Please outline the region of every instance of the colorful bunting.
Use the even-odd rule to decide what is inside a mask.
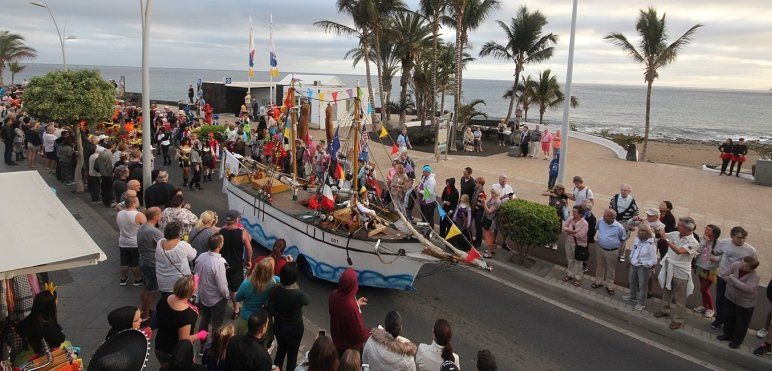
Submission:
[[[384,125],[382,125],[381,128],[379,135],[379,138],[383,138],[387,136],[388,136],[388,134],[387,130],[386,130]]]
[[[363,96],[364,95],[363,90],[361,87],[357,87],[357,98],[361,100]]]
[[[395,144],[392,146],[391,155],[394,155],[398,153],[399,151],[399,149],[397,145]]]
[[[423,200],[428,202],[431,197],[431,193],[429,189],[428,188],[424,188],[423,191]]]
[[[442,207],[438,204],[437,203],[438,212],[440,219],[440,221],[444,220],[446,218],[447,214]]]
[[[470,263],[477,259],[481,258],[481,254],[475,249],[477,248],[472,247],[468,252],[465,261],[466,263]]]
[[[346,90],[348,97],[348,98],[352,98],[353,94],[353,89],[348,89]]]
[[[320,92],[319,95],[319,100],[324,101],[325,101],[326,94],[324,92]]]
[[[332,92],[332,97],[335,102],[337,102],[338,96],[339,92],[335,91],[336,92]]]
[[[373,114],[374,112],[374,108],[373,110],[372,104],[371,106],[368,102],[367,109],[367,113],[369,114]]]
[[[336,162],[336,166],[334,176],[335,179],[344,179],[345,175],[344,171],[341,165],[339,165],[341,164]]]
[[[461,234],[461,232],[458,227],[454,224],[452,224],[450,229],[446,236],[445,235],[445,240],[449,240],[454,237]]]
[[[311,88],[307,88],[307,96],[308,98],[312,98],[313,96],[313,90]]]

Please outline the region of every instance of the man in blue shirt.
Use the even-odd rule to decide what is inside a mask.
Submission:
[[[593,289],[605,286],[609,295],[614,295],[613,287],[615,278],[615,265],[618,259],[619,250],[623,245],[627,237],[625,228],[616,220],[616,211],[607,208],[604,212],[602,220],[597,222],[597,232],[598,256],[596,268],[596,280],[591,286]]]
[[[548,185],[548,189],[552,189],[555,185],[559,170],[559,155],[555,154],[554,158],[550,162],[548,167],[549,171],[548,178],[549,176]]]

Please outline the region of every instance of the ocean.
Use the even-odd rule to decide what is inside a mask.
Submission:
[[[750,140],[772,141],[772,93],[763,91],[658,87],[655,81],[652,99],[651,126],[651,137],[665,139],[710,140],[722,140],[728,137],[735,138],[742,136]],[[642,135],[644,126],[646,87],[642,81],[640,86],[574,84],[573,93],[579,100],[579,107],[571,110],[571,121],[579,131],[592,133],[606,130],[610,132]],[[199,78],[205,81],[222,81],[229,76],[235,81],[246,81],[245,71],[166,68],[150,68],[151,99],[176,101],[180,99],[187,99],[187,87]],[[487,104],[480,109],[492,118],[505,117],[509,101],[500,97],[512,85],[511,81],[464,79],[464,101],[481,98]],[[123,75],[126,79],[126,91],[141,92],[141,69],[137,67],[99,66],[73,66],[69,68],[95,68],[100,70],[104,78],[118,80]],[[16,76],[16,82],[59,69],[61,65],[39,64],[28,64],[26,70]],[[547,109],[544,120],[548,127],[556,128],[562,120],[562,108]],[[364,75],[337,75],[350,86],[366,86]],[[528,122],[538,122],[538,107],[531,107],[528,113]],[[269,81],[267,72],[256,71],[253,81]],[[392,97],[398,96],[399,82],[395,77]],[[452,107],[452,96],[447,96],[445,109]],[[373,78],[373,85],[377,90],[377,79]],[[11,77],[6,70],[6,80]]]

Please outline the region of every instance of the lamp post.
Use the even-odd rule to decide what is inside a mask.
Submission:
[[[153,165],[153,159],[151,145],[151,131],[152,125],[150,111],[150,90],[149,67],[149,44],[150,22],[150,11],[152,0],[140,0],[140,7],[142,23],[142,113],[143,117],[142,126],[142,136],[143,190],[147,190],[153,181],[151,176]]]
[[[66,21],[64,27],[60,30],[57,22],[51,9],[46,0],[42,0],[42,3],[38,2],[30,2],[30,4],[38,7],[45,8],[48,12],[54,24],[59,38],[62,55],[62,59],[63,67],[64,71],[67,71],[66,56],[66,49],[65,42],[69,40],[77,40],[78,38],[72,35],[64,36],[66,33]]]
[[[569,118],[572,89],[572,77],[574,53],[575,35],[578,0],[573,0],[572,18],[569,45],[569,51],[566,78],[566,91],[564,100],[561,145],[559,159],[558,180],[561,184],[565,184],[565,176],[567,161],[567,153],[569,133]]]

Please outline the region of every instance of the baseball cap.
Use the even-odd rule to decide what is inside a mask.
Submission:
[[[660,215],[660,211],[656,209],[651,208],[646,211],[646,215],[649,216],[658,216]]]
[[[226,222],[233,222],[238,221],[241,215],[241,213],[236,210],[229,210],[226,214]]]

